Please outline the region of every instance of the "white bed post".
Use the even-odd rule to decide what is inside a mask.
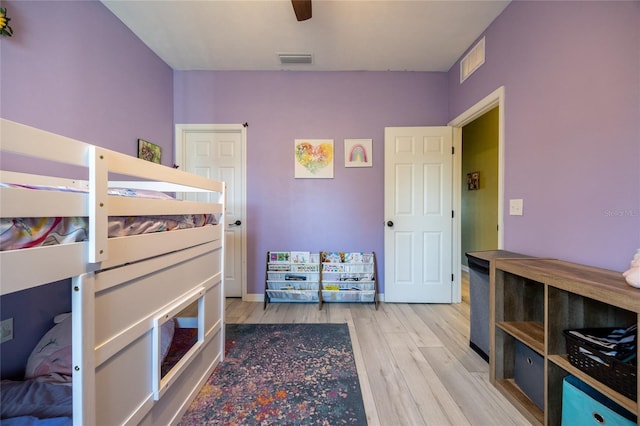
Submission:
[[[108,259],[107,241],[108,229],[108,210],[107,206],[108,198],[108,151],[92,145],[89,149],[89,219],[89,230],[90,238],[88,258],[90,263],[97,263]]]
[[[222,246],[220,268],[221,268],[220,277],[221,283],[220,309],[221,315],[220,346],[221,347],[220,362],[224,361],[225,349],[225,308],[226,304],[225,293],[225,280],[226,248],[226,237],[225,232],[227,219],[226,218],[226,201],[227,187],[226,182],[223,182],[222,191],[219,196],[219,201],[222,205],[222,210],[221,219],[222,229],[221,242]]]
[[[73,426],[96,425],[95,384],[95,338],[94,295],[95,273],[88,273],[72,278],[72,356],[73,372],[72,376],[73,396]]]

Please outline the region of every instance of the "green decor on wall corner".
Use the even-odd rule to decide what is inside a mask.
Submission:
[[[6,8],[0,8],[0,35],[5,36],[11,37],[13,35],[13,31],[12,29],[8,24],[11,19],[11,18],[7,17],[7,13]]]

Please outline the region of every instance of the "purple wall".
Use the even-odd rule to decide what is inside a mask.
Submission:
[[[516,1],[511,3],[486,31],[486,63],[460,86],[458,63],[449,72],[449,118],[453,119],[501,85],[505,87],[505,249],[533,255],[558,258],[620,271],[627,269],[635,250],[640,247],[640,2],[546,2]],[[524,198],[524,216],[508,216],[509,198]]]
[[[171,165],[173,158],[173,112],[172,69],[161,60],[98,1],[4,1],[14,32],[14,36],[0,38],[1,59],[0,72],[1,117],[132,155],[137,155],[137,139],[142,138],[163,146],[163,164]],[[3,167],[10,161],[4,160]]]
[[[152,52],[98,1],[4,1],[14,32],[13,38],[0,37],[0,115],[5,118],[44,129],[135,156],[139,137],[163,146],[163,164],[171,164],[173,160],[173,71]],[[27,356],[45,331],[52,326],[52,316],[70,309],[70,279],[59,283],[5,296],[0,299],[1,319],[14,317],[14,339],[0,346],[2,378],[19,376],[23,374]],[[54,166],[28,162],[19,157],[3,155],[0,161],[3,169],[43,173],[56,172]]]
[[[447,121],[447,73],[389,72],[214,72],[193,71],[175,73],[175,123],[249,123],[247,138],[247,217],[242,221],[247,224],[247,292],[261,294],[264,290],[264,259],[267,250],[312,250],[375,251],[381,257],[383,250],[384,218],[383,214],[384,126],[444,125]],[[293,147],[295,138],[334,139],[334,179],[294,179]],[[373,138],[373,168],[344,168],[344,142],[345,138]],[[383,264],[378,265],[380,277],[384,276]]]

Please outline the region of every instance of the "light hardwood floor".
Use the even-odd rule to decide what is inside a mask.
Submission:
[[[239,299],[226,299],[226,323],[348,323],[368,422],[370,426],[467,425],[495,426],[504,425],[527,425],[531,424],[488,382],[488,364],[469,347],[469,312],[468,281],[465,275],[463,282],[463,303],[450,305],[438,304],[401,304],[381,303],[377,311],[372,304],[325,303],[321,311],[316,304],[286,303],[270,303],[264,311],[262,303],[243,302]]]

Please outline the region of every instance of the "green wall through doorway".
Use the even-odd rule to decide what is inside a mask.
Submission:
[[[498,139],[498,106],[470,123],[464,126],[462,130],[462,173],[461,204],[462,208],[461,217],[461,236],[462,264],[467,266],[467,259],[465,253],[471,251],[498,249]],[[475,190],[469,190],[467,182],[467,174],[479,171],[479,187]]]

